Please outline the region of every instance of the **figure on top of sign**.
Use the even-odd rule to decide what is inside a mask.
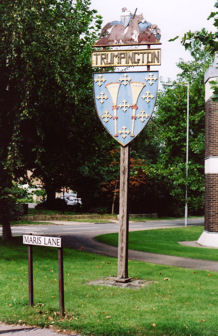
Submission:
[[[101,46],[124,45],[152,44],[160,44],[160,30],[157,25],[153,24],[144,20],[143,14],[137,15],[136,16],[137,8],[134,14],[127,10],[127,8],[123,8],[121,17],[120,21],[113,21],[105,25],[102,29],[100,39],[96,42],[95,46]]]
[[[127,10],[127,9],[126,7],[122,8],[121,21],[121,23],[126,27],[128,26],[130,19],[132,16],[131,12]],[[120,23],[119,21],[118,23]]]

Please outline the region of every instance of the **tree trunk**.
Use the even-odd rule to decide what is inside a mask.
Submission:
[[[47,196],[47,201],[49,202],[53,202],[55,200],[55,196],[56,190],[54,187],[48,186],[48,187],[46,186],[45,188]]]
[[[4,220],[3,218],[1,222],[2,226],[2,237],[4,241],[12,239],[12,234],[11,229],[10,222],[6,217]]]
[[[0,199],[0,223],[2,226],[2,236],[3,240],[8,240],[12,239],[12,235],[10,223],[10,212],[8,200],[4,199]]]

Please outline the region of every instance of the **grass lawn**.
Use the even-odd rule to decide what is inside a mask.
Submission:
[[[99,214],[89,213],[91,214],[83,213],[77,213],[70,211],[66,211],[64,212],[55,210],[35,209],[28,209],[28,214],[23,216],[22,221],[40,221],[55,220],[72,221],[83,222],[108,223],[112,220],[116,220],[117,219],[117,215],[104,214]],[[18,223],[20,222],[19,220]]]
[[[44,326],[52,326],[58,329],[67,329],[80,331],[85,335],[113,336],[217,336],[218,324],[217,314],[218,304],[218,273],[200,271],[150,264],[134,261],[129,261],[129,275],[136,278],[155,281],[147,287],[138,290],[87,285],[87,282],[109,276],[116,276],[117,270],[117,259],[90,254],[65,248],[64,252],[65,288],[65,303],[67,315],[63,320],[59,315],[58,294],[57,250],[52,248],[34,247],[34,255],[35,307],[28,307],[28,300],[27,247],[19,245],[16,240],[11,244],[0,244],[0,320],[9,323],[17,323]]]
[[[111,220],[98,219],[100,218],[92,219],[86,219],[74,218],[76,219],[69,217],[71,218],[54,218],[56,219],[48,218],[49,219],[42,218],[42,220],[38,219],[39,220],[31,220],[23,219],[11,222],[11,226],[15,226],[34,225],[51,225],[55,223],[56,220],[57,221],[63,221],[87,223],[93,223],[98,224],[109,223],[110,221]],[[54,223],[49,222],[51,221],[54,222]]]
[[[110,222],[110,220],[118,220],[117,214],[112,215],[110,214],[87,213],[83,213],[68,211],[62,212],[64,211],[51,210],[43,209],[28,209],[28,214],[23,216],[23,219],[36,220],[50,220],[54,219],[61,220],[78,221],[95,222]],[[157,221],[163,219],[181,219],[183,218],[167,217],[159,218],[155,217],[132,215],[130,215],[130,220],[139,222],[142,221]],[[194,217],[188,217],[191,218],[196,218]]]
[[[11,222],[11,226],[17,226],[32,225],[48,225],[51,223],[41,221],[37,221],[23,220],[19,220],[17,221],[13,221]]]
[[[186,227],[153,230],[133,232],[129,232],[129,249],[162,254],[178,256],[210,260],[218,261],[218,249],[201,248],[193,247],[183,246],[178,243],[180,241],[196,241],[200,236],[203,230],[203,226],[191,226],[184,228]],[[117,246],[118,242],[118,234],[108,234],[106,235],[98,236],[96,239],[101,242],[103,242],[110,245]]]
[[[69,211],[60,211],[56,210],[40,209],[30,209],[32,208],[28,209],[28,215],[38,216],[39,215],[47,215],[52,217],[54,215],[58,215],[62,216],[67,215],[77,218],[102,218],[106,219],[117,218],[117,215],[106,214],[88,213],[84,213]]]

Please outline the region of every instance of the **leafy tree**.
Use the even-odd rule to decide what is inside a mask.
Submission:
[[[182,43],[185,48],[186,49],[190,51],[193,56],[197,55],[196,54],[196,50],[197,48],[198,52],[203,50],[208,53],[210,53],[212,57],[213,56],[217,50],[217,38],[218,34],[216,30],[213,34],[213,32],[209,32],[204,28],[201,29],[203,30],[194,32],[189,31],[185,33],[182,39]],[[217,11],[212,11],[209,16],[207,20],[213,19],[213,24],[216,29],[218,26]],[[218,8],[218,1],[216,1],[214,5],[215,8]]]
[[[185,49],[189,50],[192,56],[196,59],[196,55],[199,54],[199,58],[205,53],[210,54],[213,60],[218,47],[218,43],[217,41],[218,35],[217,31],[218,25],[217,11],[212,11],[208,18],[208,20],[213,19],[213,24],[215,28],[215,32],[209,32],[204,28],[200,31],[192,32],[190,31],[185,34],[184,35],[182,39],[182,43],[185,48]],[[216,82],[211,82],[212,88],[214,93],[212,99],[216,101],[217,101],[218,95],[218,87]],[[218,9],[218,1],[216,1],[214,7]]]
[[[1,188],[3,201],[6,188],[10,188],[11,180],[24,175],[27,169],[32,169],[37,177],[41,178],[45,186],[49,198],[53,198],[56,190],[62,186],[71,184],[82,175],[80,167],[85,158],[90,158],[94,150],[89,144],[95,141],[95,135],[94,118],[89,117],[93,112],[91,77],[92,71],[90,64],[90,57],[91,48],[101,24],[101,19],[94,10],[89,9],[91,0],[72,1],[68,0],[10,1],[3,0],[0,4],[0,28],[1,32],[0,45],[0,74],[3,79],[0,95],[3,108],[0,114],[0,126],[2,133],[0,159],[2,171],[7,175],[7,179],[1,175],[7,186]]]
[[[161,176],[168,185],[168,192],[174,199],[175,207],[179,212],[183,210],[185,191],[185,185],[188,184],[189,201],[188,199],[190,211],[193,213],[203,212],[204,198],[204,174],[203,170],[204,150],[204,79],[204,73],[211,60],[210,55],[204,51],[200,53],[197,47],[192,53],[194,60],[188,63],[181,61],[178,65],[182,72],[179,76],[177,81],[173,82],[171,86],[165,85],[162,92],[160,92],[157,103],[156,123],[159,130],[158,138],[160,139],[160,152],[158,164],[153,166],[150,174],[155,174],[158,170]],[[186,118],[187,88],[185,82],[189,82],[190,88],[190,100],[189,107],[190,111],[189,122],[189,128],[190,132],[189,137],[189,178],[186,182],[185,168],[186,150]]]

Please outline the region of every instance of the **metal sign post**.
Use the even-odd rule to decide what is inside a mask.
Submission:
[[[33,280],[33,250],[32,246],[57,247],[58,251],[58,262],[59,284],[59,307],[62,318],[65,315],[64,310],[64,284],[63,261],[63,254],[62,239],[59,237],[54,237],[38,236],[30,234],[28,235],[23,235],[23,244],[28,245],[28,276],[29,282],[28,280],[29,286],[29,305],[32,306],[34,305],[34,301]]]
[[[99,40],[95,43],[94,47],[98,47],[97,51],[92,53],[92,66],[104,69],[99,73],[95,73],[93,78],[96,110],[100,120],[111,136],[121,145],[120,168],[120,186],[119,223],[120,227],[119,234],[118,257],[118,272],[117,281],[122,282],[130,281],[128,274],[128,233],[129,229],[128,196],[129,160],[129,144],[143,129],[151,117],[154,107],[157,94],[158,80],[158,71],[150,71],[150,66],[157,66],[161,64],[161,52],[159,48],[151,49],[150,45],[160,45],[160,30],[157,25],[152,24],[143,18],[142,14],[136,16],[137,8],[133,14],[123,7],[120,21],[116,20],[106,24],[103,28]],[[147,66],[147,71],[124,71],[131,66]],[[106,72],[106,69],[111,67],[122,67],[125,69],[120,72]],[[128,50],[119,48],[129,46]],[[140,45],[141,48],[133,48]],[[102,50],[98,49],[102,46]]]

